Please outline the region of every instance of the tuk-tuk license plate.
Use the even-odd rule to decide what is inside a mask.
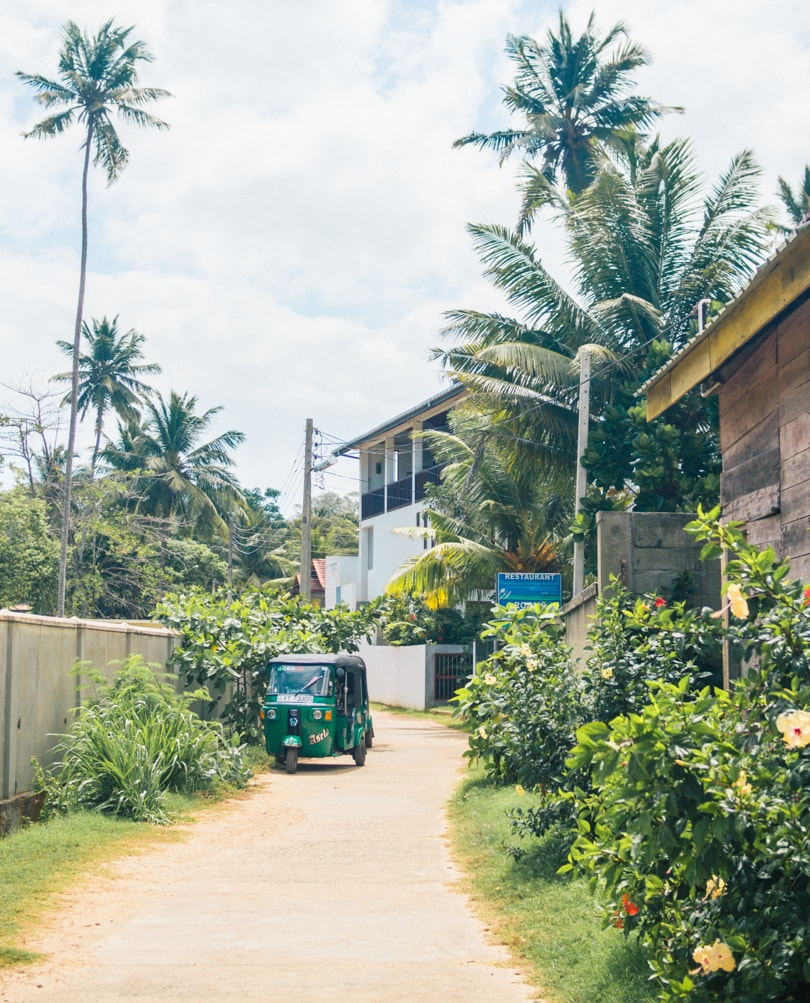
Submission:
[[[314,695],[310,694],[281,694],[277,696],[277,703],[288,703],[301,704],[312,703],[314,700]]]

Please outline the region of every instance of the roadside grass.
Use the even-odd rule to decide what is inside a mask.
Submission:
[[[641,947],[617,930],[603,927],[600,910],[585,882],[556,874],[561,860],[551,840],[523,840],[511,831],[507,811],[525,802],[513,788],[494,787],[476,767],[455,794],[450,805],[451,836],[457,859],[464,871],[463,885],[492,931],[523,966],[527,979],[547,1003],[651,1003],[656,997]]]
[[[53,907],[57,896],[96,868],[124,852],[135,851],[173,836],[173,830],[105,816],[97,812],[84,811],[64,816],[57,816],[45,822],[24,827],[0,840],[0,967],[36,960],[37,955],[20,947],[25,935],[31,932]]]
[[[56,907],[60,895],[113,860],[127,854],[142,852],[162,842],[184,838],[183,824],[192,822],[204,812],[217,808],[224,799],[241,796],[245,793],[223,786],[217,790],[186,795],[174,794],[167,797],[167,807],[173,823],[167,827],[121,819],[95,811],[82,811],[53,817],[44,822],[26,826],[0,840],[0,969],[36,961],[39,956],[21,946]],[[255,775],[269,769],[268,757],[261,747],[248,747],[245,751],[246,760]]]

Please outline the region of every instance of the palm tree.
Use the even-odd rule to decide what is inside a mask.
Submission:
[[[786,210],[793,227],[797,227],[810,216],[810,165],[806,165],[801,182],[794,191],[783,177],[778,176],[778,194]],[[784,231],[789,232],[790,228],[786,227]]]
[[[584,33],[575,40],[566,16],[560,11],[558,31],[549,30],[544,45],[526,36],[508,36],[506,50],[517,67],[514,86],[504,88],[503,103],[511,113],[521,115],[526,122],[521,128],[500,130],[491,134],[471,133],[453,143],[457,147],[471,144],[500,152],[502,162],[517,150],[529,162],[541,157],[542,176],[552,184],[562,177],[568,189],[575,193],[583,191],[596,175],[599,151],[621,145],[628,130],[647,127],[666,111],[680,111],[628,93],[634,70],[649,63],[649,56],[641,46],[629,40],[626,25],[617,22],[602,38],[596,33],[595,14],[591,13]]]
[[[540,461],[532,443],[506,440],[492,435],[491,422],[472,409],[458,410],[451,419],[454,431],[425,433],[432,449],[445,466],[441,485],[432,493],[425,513],[429,529],[399,531],[411,535],[425,534],[437,541],[429,549],[406,560],[388,585],[387,592],[422,594],[431,607],[444,607],[469,599],[474,590],[492,591],[498,572],[561,572],[564,567],[574,498],[573,481],[568,472]]]
[[[604,162],[591,185],[577,197],[557,195],[555,204],[565,228],[577,286],[576,295],[562,287],[544,267],[532,245],[503,226],[469,227],[489,276],[521,315],[519,319],[467,310],[452,312],[445,334],[457,344],[437,353],[453,376],[472,389],[472,401],[489,414],[493,425],[547,449],[549,462],[574,463],[578,359],[583,350],[599,351],[591,378],[591,409],[596,418],[590,444],[610,427],[588,464],[600,469],[605,491],[635,492],[639,507],[680,508],[716,488],[718,465],[711,404],[696,395],[684,399],[683,409],[648,427],[635,390],[696,331],[695,308],[704,299],[716,307],[732,298],[761,260],[769,241],[770,212],[754,209],[759,171],[749,153],[739,154],[700,205],[700,181],[688,143],[681,140],[662,147],[656,141],[646,148],[638,144],[623,166]],[[687,479],[680,445],[693,452]]]
[[[79,384],[78,413],[83,419],[92,408],[95,414],[95,439],[91,462],[91,476],[95,469],[100,449],[105,414],[112,408],[125,423],[138,420],[141,400],[152,393],[152,389],[138,378],[144,375],[161,373],[160,365],[154,363],[142,364],[138,361],[143,358],[141,347],[145,340],[144,336],[131,329],[124,333],[119,333],[117,315],[111,322],[105,316],[101,321],[91,320],[91,327],[84,321],[82,328],[84,341],[89,347],[89,352],[81,353],[79,361],[80,380]],[[70,342],[58,341],[59,347],[70,357],[75,347]],[[72,382],[72,373],[57,374],[53,379],[62,382]],[[64,402],[69,403],[71,398],[69,393]]]
[[[230,429],[210,441],[202,441],[206,431],[222,407],[214,407],[201,414],[197,413],[197,397],[186,394],[180,395],[172,391],[168,402],[158,393],[154,402],[146,400],[144,419],[140,425],[119,426],[120,442],[104,450],[103,455],[111,467],[134,473],[140,509],[166,521],[174,517],[215,529],[222,533],[228,530],[223,516],[236,509],[244,509],[245,501],[232,470],[233,462],[230,451],[244,441],[244,434]]]
[[[92,37],[81,31],[74,22],[68,21],[63,29],[63,42],[59,57],[58,80],[17,71],[16,75],[34,90],[37,102],[47,109],[58,109],[37,124],[24,136],[45,139],[60,135],[77,120],[84,129],[82,182],[80,279],[74,328],[71,403],[62,521],[58,594],[58,614],[64,614],[67,555],[70,520],[73,458],[75,447],[79,390],[79,364],[85,290],[88,242],[87,209],[88,204],[87,187],[91,150],[95,150],[92,163],[103,168],[109,185],[118,178],[126,165],[129,154],[121,142],[111,118],[113,110],[129,124],[160,129],[169,128],[166,123],[145,111],[143,106],[170,95],[159,88],[137,88],[137,63],[152,61],[144,42],[128,40],[133,28],[118,28],[110,20]]]

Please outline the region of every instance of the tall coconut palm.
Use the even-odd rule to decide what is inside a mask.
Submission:
[[[230,451],[244,441],[244,434],[231,429],[208,441],[204,437],[213,419],[222,409],[216,406],[199,415],[196,396],[171,391],[168,402],[158,393],[154,402],[146,400],[143,422],[120,428],[121,440],[103,451],[104,458],[112,467],[135,473],[140,509],[164,520],[176,517],[193,524],[200,524],[223,533],[228,529],[223,516],[245,504],[238,482],[232,471],[233,461]]]
[[[138,361],[144,357],[141,348],[146,338],[133,329],[119,333],[117,315],[111,322],[105,317],[100,321],[93,319],[90,325],[83,321],[83,340],[90,350],[79,355],[79,382],[78,413],[83,419],[91,409],[95,415],[95,439],[91,462],[91,474],[95,469],[100,449],[105,415],[112,409],[124,423],[138,420],[141,401],[152,393],[152,388],[140,380],[141,376],[161,373],[160,365],[153,363],[144,364]],[[73,356],[74,344],[58,340],[59,347],[69,356]],[[53,379],[60,382],[72,382],[72,372],[55,375]],[[72,394],[68,393],[66,402],[70,402]]]
[[[489,278],[502,290],[521,318],[463,310],[451,313],[446,334],[457,343],[437,353],[451,373],[473,390],[473,400],[514,435],[561,448],[559,455],[573,464],[579,352],[599,350],[591,376],[591,407],[598,420],[593,433],[615,421],[615,433],[601,441],[602,458],[612,463],[611,487],[618,489],[640,484],[638,464],[643,461],[660,476],[646,481],[649,504],[666,509],[689,504],[693,498],[684,488],[684,472],[676,443],[672,446],[669,428],[696,452],[695,470],[704,462],[705,486],[716,485],[718,464],[709,407],[693,395],[680,411],[648,429],[634,392],[696,329],[695,308],[702,299],[718,305],[732,298],[762,258],[770,239],[770,213],[756,208],[759,171],[749,153],[738,155],[701,203],[701,183],[688,142],[677,141],[665,146],[638,147],[623,167],[605,162],[590,186],[578,196],[559,196],[556,203],[568,241],[576,288],[569,292],[549,273],[530,243],[502,226],[475,226],[470,229]],[[697,476],[692,492],[701,490]]]
[[[162,89],[137,87],[139,63],[152,61],[144,42],[130,40],[131,28],[118,28],[111,19],[104,24],[95,36],[89,36],[70,20],[64,26],[56,81],[41,75],[18,72],[17,76],[34,91],[36,101],[46,109],[57,109],[34,126],[25,136],[44,139],[60,135],[77,121],[84,131],[81,185],[81,243],[79,287],[73,337],[73,366],[70,417],[61,537],[58,594],[58,613],[64,614],[67,555],[70,521],[73,459],[76,437],[80,350],[86,279],[88,244],[87,210],[88,206],[87,182],[92,149],[94,165],[102,167],[110,185],[118,178],[126,165],[129,154],[121,142],[112,120],[113,112],[129,124],[160,129],[168,128],[167,123],[144,111],[144,106],[169,95]]]
[[[599,150],[620,145],[628,130],[645,128],[666,111],[681,111],[629,93],[634,71],[650,62],[644,48],[629,39],[626,25],[617,22],[602,38],[597,34],[593,12],[590,16],[584,33],[575,39],[565,15],[560,11],[557,33],[549,29],[544,45],[526,36],[507,36],[506,51],[516,66],[515,85],[504,88],[503,103],[510,112],[524,118],[523,127],[502,130],[489,134],[473,132],[456,141],[454,146],[474,145],[501,153],[501,162],[517,151],[530,162],[540,158],[542,174],[548,182],[562,180],[573,193],[580,193],[595,177]]]

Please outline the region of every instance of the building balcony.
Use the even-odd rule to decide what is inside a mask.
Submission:
[[[366,520],[387,512],[402,508],[424,499],[427,484],[439,484],[443,465],[442,463],[420,471],[382,487],[361,494],[361,519]]]
[[[424,499],[426,491],[425,491],[427,484],[440,484],[441,472],[444,468],[445,464],[438,464],[417,472],[415,480],[415,500],[419,501]]]

